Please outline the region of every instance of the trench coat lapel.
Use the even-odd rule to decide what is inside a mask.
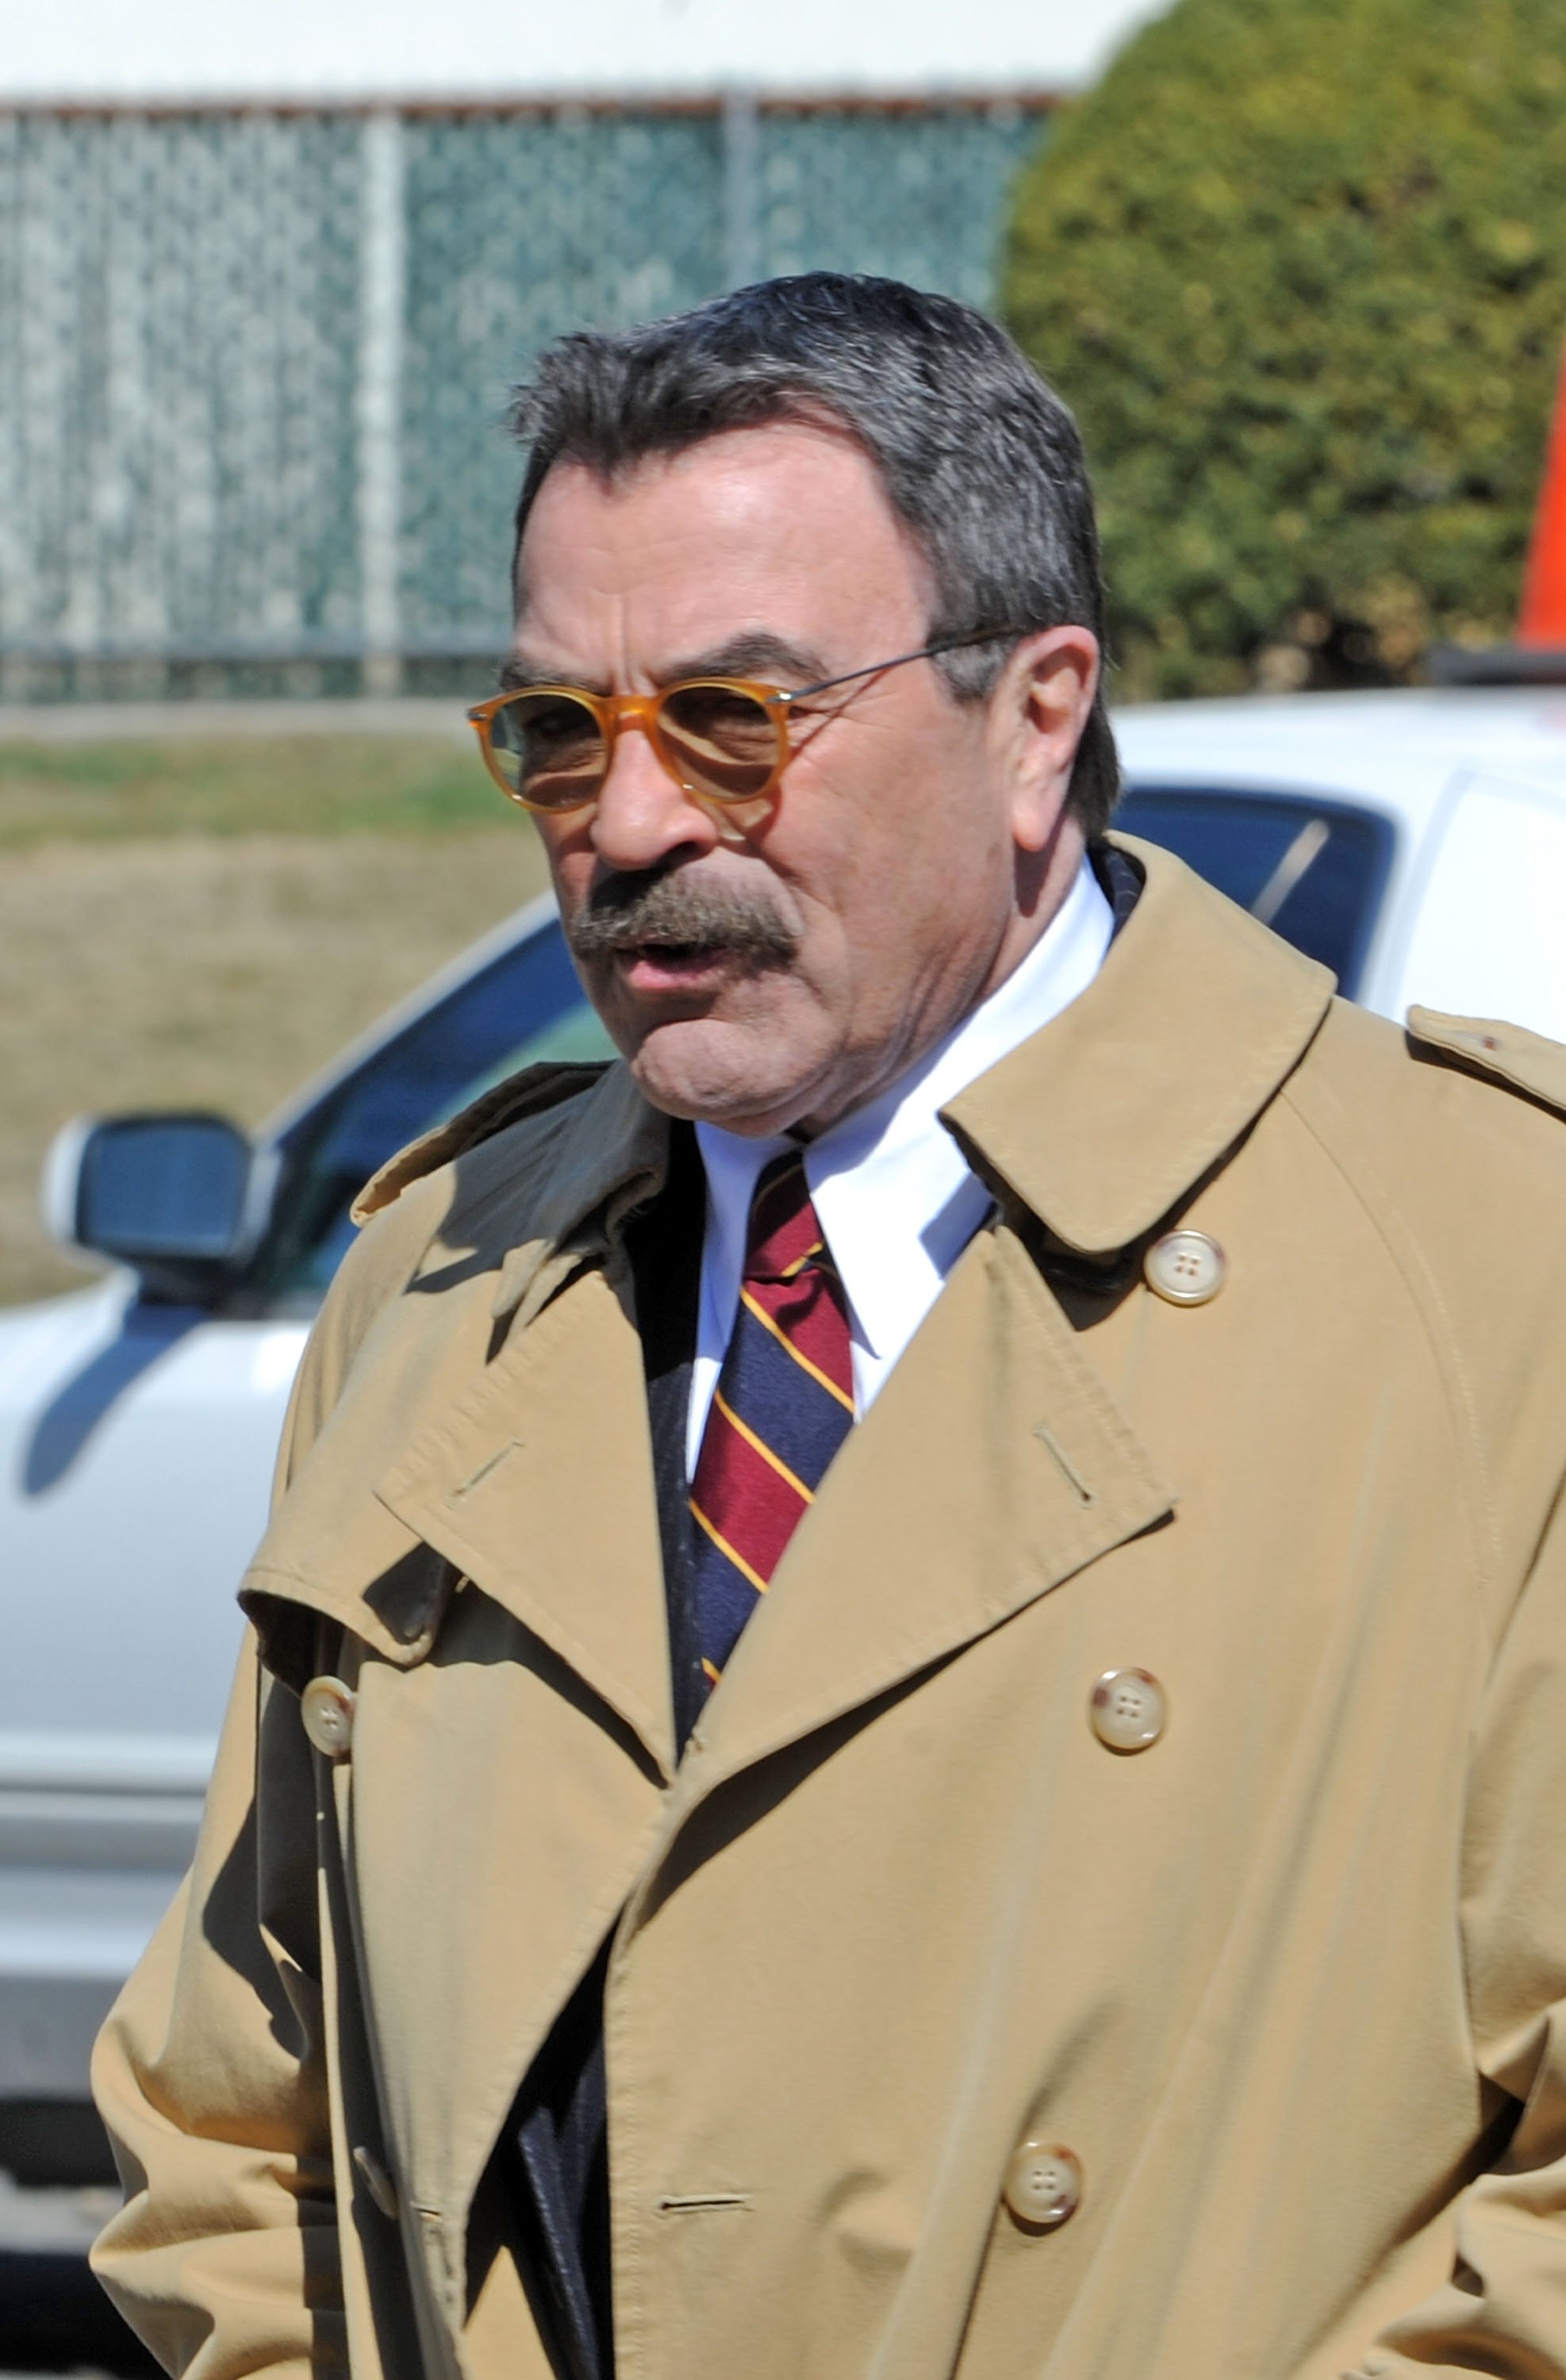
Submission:
[[[405,1670],[428,1658],[454,1582],[419,1556],[425,1546],[540,1638],[635,1737],[654,1767],[667,1773],[674,1759],[662,1572],[640,1350],[618,1237],[625,1214],[660,1187],[667,1160],[667,1127],[615,1067],[562,1117],[544,1148],[531,1147],[521,1185],[504,1139],[488,1142],[457,1159],[449,1206],[402,1297],[381,1317],[382,1347],[351,1373],[322,1445],[295,1477],[248,1575],[242,1598],[260,1624],[271,1666],[299,1685],[298,1640],[277,1627],[279,1606],[344,1624],[378,1654]]]
[[[619,1220],[659,1184],[667,1135],[616,1075],[580,1104],[544,1187],[531,1181],[527,1237],[514,1238],[506,1196],[483,1233],[480,1269],[452,1295],[482,1302],[484,1329],[468,1318],[469,1350],[503,1329],[503,1344],[440,1398],[371,1488],[378,1560],[395,1546],[432,1548],[464,1581],[414,1671],[387,1693],[362,1676],[354,1755],[352,1853],[369,1968],[398,1981],[380,2010],[391,2125],[413,2193],[460,2240],[477,2184],[521,2080],[632,1889],[649,1853],[675,1757],[665,1603],[640,1342],[617,1257]],[[370,1590],[355,1607],[345,1577],[342,1617],[379,1650]],[[455,1223],[425,1266],[438,1276],[464,1244]]]
[[[1076,1249],[1117,1248],[1159,1220],[1244,1129],[1314,1034],[1331,990],[1328,978],[1219,908],[1205,932],[1188,928],[1189,885],[1170,904],[1155,867],[1136,915],[1083,1001],[955,1102],[947,1120],[998,1192],[998,1222],[973,1243],[868,1418],[851,1436],[748,1628],[682,1763],[674,1742],[662,1563],[641,1354],[617,1237],[625,1214],[662,1179],[667,1133],[616,1070],[572,1109],[544,1180],[528,1183],[525,1232],[503,1180],[482,1230],[446,1238],[427,1263],[469,1262],[467,1369],[431,1399],[389,1465],[372,1474],[376,1566],[428,1545],[537,1640],[555,1667],[552,1692],[505,1658],[484,1679],[482,1741],[452,1746],[442,1643],[382,1739],[395,1792],[359,1791],[358,1850],[371,1810],[395,1806],[402,1831],[360,1873],[367,1936],[381,1934],[413,2032],[387,2052],[409,2098],[395,2114],[429,2198],[460,2218],[516,2082],[609,1924],[698,1801],[725,1777],[910,1680],[1170,1514],[1176,1490],[1117,1409],[1029,1251],[1039,1224]],[[390,1645],[349,1552],[334,1581],[315,1512],[313,1600],[406,1666],[427,1659]],[[1216,981],[1233,1027],[1222,1062],[1192,1056],[1186,974],[1205,969],[1209,1037]],[[525,1880],[540,1844],[554,1885]]]
[[[509,1346],[471,1397],[381,1486],[382,1502],[473,1581],[454,1601],[431,1661],[384,1700],[379,1731],[356,1730],[354,1850],[370,1971],[397,1976],[396,1997],[381,2017],[393,2124],[415,2194],[442,2214],[448,2238],[461,2240],[482,2172],[523,2078],[636,1884],[654,1846],[674,1757],[664,1597],[638,1342],[614,1291],[596,1266],[569,1285]]]
[[[386,2058],[405,2103],[393,2111],[419,2189],[455,2224],[464,2218],[500,2119],[575,1981],[697,1801],[722,1779],[934,1662],[1169,1512],[1170,1491],[1081,1356],[1070,1327],[1020,1240],[1004,1229],[974,1244],[917,1342],[834,1468],[833,1482],[782,1565],[683,1761],[675,1767],[662,1576],[640,1353],[633,1321],[599,1258],[558,1291],[377,1488],[381,1504],[540,1639],[637,1738],[649,1758],[637,1765],[613,1725],[571,1729],[568,1686],[542,1711],[527,1680],[501,1666],[485,1677],[481,1755],[443,1742],[426,1715],[396,1719],[380,1757],[407,1768],[399,1840],[377,1853],[368,1836],[387,1799],[367,1769],[359,1778],[360,1888],[373,1963],[395,1957],[405,2003],[427,2013]],[[528,1888],[541,1840],[560,1888]],[[461,2023],[430,2024],[429,2010],[461,2009]]]
[[[625,1213],[659,1188],[667,1155],[667,1129],[615,1068],[577,1106],[552,1153],[544,1184],[532,1184],[528,1231],[513,1237],[504,1205],[492,1224],[490,1323],[502,1344],[413,1437],[374,1483],[382,1509],[538,1636],[636,1736],[651,1762],[666,1775],[675,1761],[661,1556],[640,1346],[617,1233]]]
[[[1133,1248],[1178,1208],[1253,1122],[1315,1037],[1333,993],[1329,973],[1291,951],[1155,849],[1125,838],[1123,845],[1147,869],[1146,890],[1094,983],[1063,1014],[961,1094],[943,1116],[998,1198],[998,1225],[972,1244],[869,1413],[851,1434],[726,1669],[671,1815],[713,1781],[897,1685],[1066,1581],[1173,1510],[1178,1489],[1128,1425],[1049,1286],[1027,1245],[1041,1231],[1062,1248],[1097,1257]]]
[[[700,1759],[680,1783],[693,1792],[902,1683],[1006,1619],[1171,1512],[1173,1494],[1075,1343],[1073,1330],[1019,1239],[1004,1227],[974,1242],[866,1419],[851,1433],[735,1650],[699,1730]]]
[[[867,1420],[852,1436],[747,1631],[701,1734],[735,1767],[910,1675],[1167,1514],[1173,1493],[1118,1412],[1022,1242],[1030,1223],[1078,1252],[1119,1251],[1153,1229],[1244,1132],[1314,1038],[1333,990],[1327,971],[1289,951],[1159,852],[1125,839],[1147,879],[1133,917],[1094,983],[1060,1018],[963,1093],[944,1117],[1000,1199],[1001,1226],[973,1245]],[[511,1327],[502,1353],[377,1485],[381,1504],[545,1641],[635,1733],[665,1777],[676,1767],[659,1541],[640,1353],[617,1245],[618,1220],[662,1176],[667,1131],[616,1068],[574,1111],[526,1236],[500,1265],[494,1309]]]
[[[675,1758],[662,1568],[640,1347],[633,1316],[599,1260],[589,1261],[525,1328],[514,1329],[498,1357],[376,1487],[378,1499],[393,1515],[546,1644],[634,1733],[660,1771],[672,1774]]]
[[[615,1070],[544,1129],[530,1127],[525,1160],[504,1134],[455,1157],[447,1208],[404,1293],[378,1315],[371,1354],[349,1371],[322,1439],[297,1472],[245,1583],[271,1666],[297,1688],[321,1665],[319,1621],[341,1625],[378,1659],[366,1669],[344,1651],[359,1694],[343,1825],[370,1974],[397,1981],[378,2001],[389,2121],[410,2191],[459,2240],[471,2195],[522,2074],[635,1882],[674,1760],[664,1597],[639,1339],[613,1264],[620,1217],[659,1186],[667,1132]]]

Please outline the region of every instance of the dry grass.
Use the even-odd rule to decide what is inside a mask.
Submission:
[[[0,744],[0,850],[61,839],[137,839],[151,835],[199,833],[224,837],[259,833],[424,833],[520,822],[484,772],[476,747],[425,736],[307,735],[266,737],[250,735],[152,743],[117,735],[86,743]]]
[[[0,1061],[6,1095],[0,1127],[0,1303],[80,1283],[45,1241],[35,1216],[38,1167],[51,1134],[73,1113],[148,1105],[212,1105],[252,1124],[396,998],[541,886],[541,858],[532,832],[492,796],[467,800],[469,764],[443,750],[404,752],[390,773],[385,746],[359,760],[320,743],[225,753],[229,778],[189,749],[118,757],[119,771],[51,773],[44,761],[91,762],[95,752],[0,754]],[[371,790],[395,812],[394,830],[372,832]]]

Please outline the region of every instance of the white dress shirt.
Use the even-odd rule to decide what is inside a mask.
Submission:
[[[991,1198],[938,1116],[941,1106],[1061,1013],[1094,979],[1112,937],[1111,907],[1086,859],[1066,900],[1022,963],[979,1006],[877,1098],[845,1116],[805,1147],[806,1177],[817,1216],[843,1281],[848,1306],[856,1407],[863,1415],[929,1310],[957,1257],[989,1214]],[[687,1470],[691,1476],[738,1305],[751,1200],[759,1173],[775,1157],[797,1146],[787,1135],[748,1138],[700,1122],[695,1129],[706,1173],[707,1196],[698,1328],[687,1428]]]

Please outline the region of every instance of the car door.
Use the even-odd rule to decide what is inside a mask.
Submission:
[[[1561,954],[1566,912],[1566,797],[1558,785],[1532,783],[1524,776],[1475,770],[1462,771],[1448,787],[1433,819],[1385,965],[1389,1010],[1401,1016],[1414,1002],[1444,1012],[1504,1019],[1566,1040],[1566,965]]]
[[[0,1602],[7,1657],[0,1668],[0,2166],[19,2155],[8,2141],[36,2103],[82,2097],[90,2040],[187,1864],[239,1638],[235,1590],[263,1524],[276,1444],[310,1316],[351,1234],[348,1200],[394,1149],[519,1065],[551,1056],[600,1055],[608,1046],[583,998],[549,906],[543,904],[412,1004],[294,1106],[265,1142],[282,1160],[272,1225],[253,1262],[214,1310],[148,1303],[126,1276],[0,1319]]]

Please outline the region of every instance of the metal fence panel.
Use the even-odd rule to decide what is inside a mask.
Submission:
[[[72,119],[0,118],[0,634],[9,649],[80,652],[203,650],[232,638],[302,645],[322,629],[357,638],[361,595],[352,529],[357,478],[352,320],[358,279],[358,127],[333,119]]]
[[[760,268],[769,273],[823,268],[882,273],[986,306],[992,301],[1005,201],[1014,175],[1038,142],[1040,117],[1033,110],[998,107],[983,111],[931,108],[915,118],[889,114],[768,113],[759,118]]]
[[[427,650],[445,634],[468,641],[477,624],[488,638],[504,614],[508,518],[519,477],[519,456],[502,428],[509,394],[538,350],[559,334],[586,326],[616,327],[696,303],[723,287],[721,120],[712,115],[660,118],[594,115],[412,123],[406,133],[408,260],[401,593],[407,642]]]
[[[620,325],[689,304],[752,276],[826,265],[891,273],[983,303],[990,298],[1008,186],[1044,123],[1042,105],[757,109],[740,95],[720,108],[0,115],[0,681],[8,695],[285,686],[295,689],[448,677],[504,640],[506,525],[519,468],[502,425],[508,394],[545,341],[574,327]]]

